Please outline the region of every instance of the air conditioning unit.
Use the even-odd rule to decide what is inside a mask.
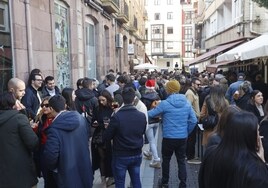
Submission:
[[[115,38],[116,48],[123,48],[123,35],[121,33],[117,33],[119,34],[116,34]]]

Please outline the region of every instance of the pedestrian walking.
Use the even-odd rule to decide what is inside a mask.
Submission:
[[[127,87],[123,89],[122,94],[124,105],[112,116],[109,124],[107,128],[104,132],[103,138],[105,142],[106,141],[113,140],[113,154],[112,165],[115,181],[115,188],[125,188],[125,181],[126,171],[130,172],[129,173],[133,188],[141,188],[140,171],[140,167],[142,160],[143,136],[145,132],[147,123],[146,116],[141,112],[136,109],[133,105],[135,97],[135,90],[131,87]]]
[[[168,187],[169,177],[170,161],[173,153],[175,153],[178,165],[178,177],[180,181],[179,188],[185,188],[187,176],[185,160],[186,154],[186,149],[187,139],[188,135],[192,132],[195,127],[197,120],[195,113],[192,107],[185,96],[184,94],[179,94],[180,88],[179,82],[175,80],[170,80],[166,85],[166,91],[168,95],[167,99],[162,101],[153,109],[147,112],[150,119],[156,116],[162,115],[162,121],[163,123],[162,128],[163,136],[161,153],[162,151],[162,178],[159,182],[160,186],[165,188]]]

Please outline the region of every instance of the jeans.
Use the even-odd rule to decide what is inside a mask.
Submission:
[[[162,143],[162,159],[163,157],[162,166],[162,184],[168,184],[169,179],[169,175],[170,161],[173,154],[175,151],[176,160],[177,158],[178,168],[178,177],[180,181],[179,188],[185,188],[186,186],[186,182],[187,176],[185,160],[186,146],[186,138],[184,139],[173,139],[163,138]]]
[[[157,149],[155,136],[156,134],[157,129],[159,125],[159,123],[152,123],[154,124],[150,124],[149,123],[148,128],[146,132],[146,135],[148,139],[150,147],[150,151],[152,152],[153,158],[156,161],[160,161],[160,159],[158,155]]]
[[[142,155],[140,154],[141,155],[132,156],[128,156],[124,157],[118,156],[113,155],[112,163],[113,173],[114,171],[115,187],[118,188],[124,188],[125,186],[125,181],[126,171],[128,171],[133,187],[134,188],[141,188],[140,172],[140,168],[142,160]]]

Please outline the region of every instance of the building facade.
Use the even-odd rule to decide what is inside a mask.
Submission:
[[[196,68],[199,72],[205,70],[209,66],[215,64],[211,67],[217,68],[216,63],[216,57],[221,54],[244,42],[245,42],[268,32],[268,10],[260,6],[252,0],[213,0],[209,1],[203,0],[197,0],[194,2],[195,14],[193,19],[194,21],[194,38],[193,49],[196,53],[197,58],[195,60],[185,63],[191,68]],[[257,62],[258,60],[256,59],[244,62],[228,62],[221,64],[221,66],[230,68],[248,70],[252,67],[252,64],[258,65],[256,68],[261,70],[265,66],[261,63]]]
[[[31,70],[35,68],[39,68],[45,76],[51,75],[55,77],[57,84],[60,88],[69,87],[74,87],[77,79],[85,76],[102,80],[110,68],[122,72],[124,71],[129,72],[134,59],[143,58],[145,52],[144,41],[145,29],[144,4],[143,0],[44,0],[0,0],[0,50],[1,64],[0,68],[1,76],[0,82],[1,86],[1,91],[5,90],[7,81],[12,77],[17,77],[26,81]]]
[[[146,45],[146,53],[151,61],[156,65],[159,66],[162,71],[166,70],[171,71],[177,68],[181,69],[182,67],[183,58],[182,54],[184,43],[183,38],[184,40],[183,33],[184,35],[182,24],[183,26],[183,15],[181,2],[176,0],[145,0],[145,8],[148,14],[148,20],[144,23],[146,23],[146,37],[148,41]]]

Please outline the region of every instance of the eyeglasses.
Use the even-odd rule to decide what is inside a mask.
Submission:
[[[198,84],[196,83],[197,86],[201,86],[201,84]]]
[[[43,82],[42,81],[44,80],[40,79],[35,79],[35,81]]]
[[[49,106],[49,104],[41,104],[41,108],[45,107],[48,108]]]

